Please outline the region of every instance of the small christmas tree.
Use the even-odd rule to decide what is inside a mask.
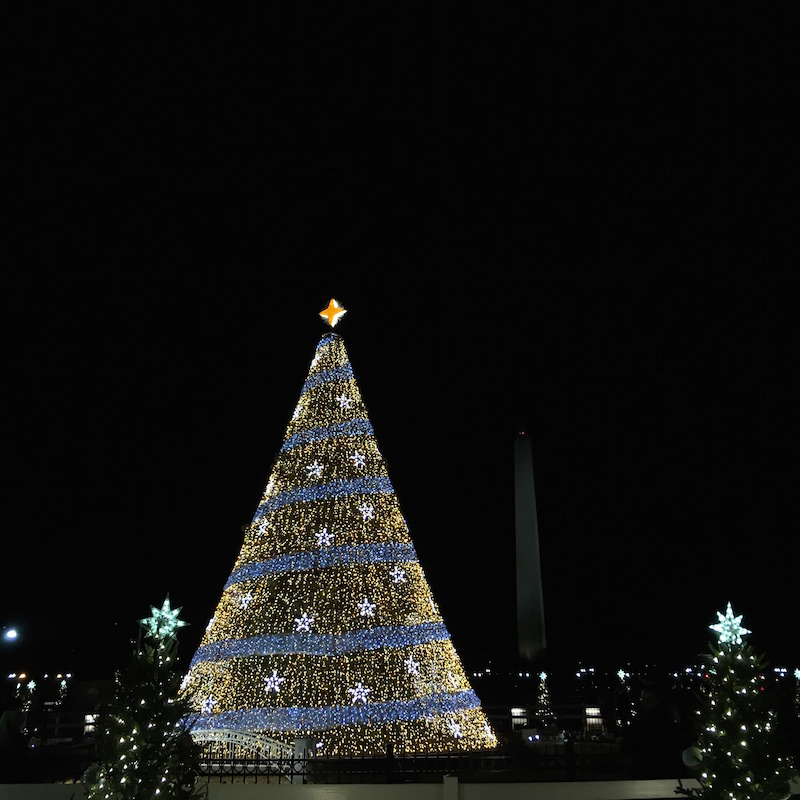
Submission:
[[[539,683],[537,695],[536,721],[540,732],[548,735],[552,735],[559,732],[556,722],[556,716],[553,709],[551,698],[547,681],[548,676],[546,672],[542,671],[539,675]]]
[[[741,626],[742,616],[734,617],[730,602],[726,614],[718,613],[719,622],[709,627],[718,634],[718,645],[711,644],[707,670],[709,678],[703,694],[703,704],[698,712],[702,718],[702,727],[696,745],[684,751],[684,763],[699,770],[698,781],[700,788],[686,788],[680,785],[676,793],[708,800],[782,800],[790,795],[789,782],[794,772],[788,758],[782,755],[780,742],[776,735],[776,716],[765,681],[766,661],[748,645],[743,644],[742,636],[751,632]]]
[[[180,608],[172,610],[167,596],[161,609],[151,607],[152,617],[141,620],[138,644],[127,669],[117,677],[114,700],[104,718],[98,745],[99,762],[88,770],[84,777],[88,799],[139,800],[185,798],[199,796],[192,764],[192,741],[184,721],[190,709],[178,698],[181,678],[175,668],[177,645],[176,630],[187,623],[177,618]]]

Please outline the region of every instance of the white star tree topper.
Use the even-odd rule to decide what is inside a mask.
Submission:
[[[189,624],[178,618],[181,607],[175,609],[171,609],[170,604],[168,594],[160,610],[151,605],[152,616],[138,621],[144,626],[152,636],[162,639],[171,638],[175,638],[177,629]]]
[[[728,602],[725,616],[721,612],[717,612],[719,623],[708,626],[713,630],[717,632],[720,643],[738,644],[742,644],[742,636],[751,633],[751,631],[741,626],[742,615],[734,617],[730,601]]]

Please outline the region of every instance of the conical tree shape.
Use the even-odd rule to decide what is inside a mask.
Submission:
[[[332,332],[322,336],[266,487],[224,591],[185,679],[185,691],[199,715],[194,729],[254,733],[288,743],[299,737],[313,738],[319,754],[381,753],[391,744],[396,751],[439,752],[487,749],[496,746],[496,739],[465,674],[420,565],[341,338]]]

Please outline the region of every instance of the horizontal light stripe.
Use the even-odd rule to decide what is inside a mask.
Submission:
[[[354,378],[354,374],[351,365],[349,362],[344,365],[320,372],[306,380],[302,387],[301,396],[311,389],[335,381],[346,381]]]
[[[374,431],[370,422],[365,419],[357,419],[340,423],[336,425],[305,430],[299,432],[287,438],[281,448],[279,452],[287,452],[300,445],[312,442],[347,436],[360,435],[373,435]]]
[[[225,585],[225,590],[235,583],[290,571],[306,570],[354,564],[413,561],[417,559],[417,554],[412,544],[392,542],[381,544],[347,545],[324,548],[316,551],[292,553],[245,565],[234,570]]]
[[[348,480],[343,480],[285,491],[264,501],[257,510],[253,518],[253,523],[266,514],[279,508],[299,502],[307,502],[334,497],[343,497],[362,494],[390,494],[394,491],[388,476],[367,476],[367,477]]]
[[[198,648],[191,662],[190,668],[202,661],[218,661],[236,657],[263,656],[278,654],[305,654],[319,656],[336,656],[384,648],[397,648],[450,639],[450,634],[442,622],[430,622],[406,626],[385,626],[334,634],[293,633],[257,636],[240,639],[230,639],[209,643]]]
[[[282,733],[289,733],[312,730],[320,731],[338,726],[399,721],[413,721],[428,716],[440,716],[480,707],[480,701],[472,690],[454,693],[440,693],[406,701],[368,702],[351,705],[316,708],[306,707],[257,708],[198,716],[192,727],[195,731],[220,729]]]

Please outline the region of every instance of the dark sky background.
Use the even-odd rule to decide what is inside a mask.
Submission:
[[[772,664],[800,666],[797,627],[796,221],[787,220],[795,166],[784,140],[782,77],[789,60],[778,11],[760,8],[756,18],[614,6],[507,13],[494,7],[413,17],[398,4],[373,12],[328,4],[273,18],[191,10],[183,16],[104,18],[83,7],[38,20],[41,35],[20,65],[20,100],[5,239],[2,589],[0,622],[23,633],[3,665],[107,675],[124,660],[138,620],[168,595],[185,620],[182,655],[189,660],[230,572],[325,325],[317,314],[335,296],[349,310],[339,327],[425,573],[467,668],[510,660],[515,650],[513,438],[523,426],[533,442],[548,643],[552,655],[618,666],[628,661],[688,664],[707,648],[710,625],[729,600]]]

